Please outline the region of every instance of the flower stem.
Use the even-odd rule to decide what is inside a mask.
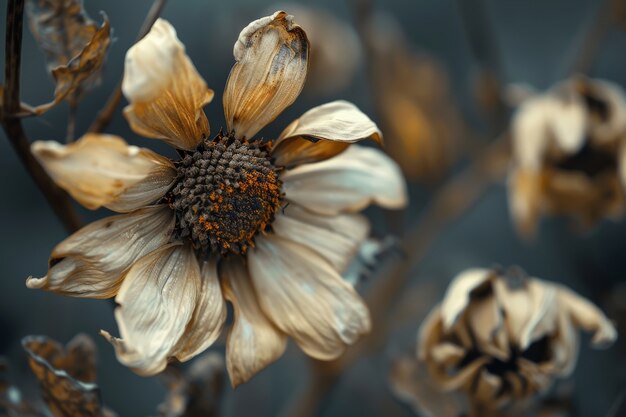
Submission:
[[[120,80],[112,93],[109,97],[104,107],[101,109],[96,118],[91,124],[88,130],[91,133],[98,133],[103,131],[111,121],[118,106],[122,98],[122,83]],[[139,31],[136,41],[140,40],[149,32],[153,25],[160,15],[165,5],[167,0],[155,0],[152,5]]]
[[[6,134],[22,163],[41,191],[57,216],[61,221],[68,232],[72,232],[77,230],[83,225],[67,194],[53,182],[30,151],[30,142],[27,137],[20,120],[15,115],[21,111],[20,94],[20,74],[21,54],[24,8],[24,0],[8,0],[6,22],[5,75],[5,83],[2,98],[2,106],[0,114],[0,121]]]

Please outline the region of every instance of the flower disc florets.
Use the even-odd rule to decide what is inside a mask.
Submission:
[[[281,182],[278,175],[278,170],[272,163],[266,142],[239,140],[229,135],[224,135],[220,132],[215,138],[204,140],[194,151],[186,153],[177,164],[178,178],[166,198],[176,214],[176,232],[179,238],[189,238],[198,254],[218,253],[223,255],[230,252],[238,254],[245,253],[249,247],[254,245],[254,238],[259,232],[268,231],[275,214],[282,204]]]

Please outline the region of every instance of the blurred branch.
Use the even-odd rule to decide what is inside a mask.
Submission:
[[[54,183],[30,152],[30,142],[27,137],[20,120],[14,115],[22,111],[20,100],[20,78],[21,48],[23,28],[24,0],[8,0],[6,21],[5,80],[0,118],[3,129],[21,161],[68,232],[73,232],[81,227],[81,222],[74,208],[68,195]]]
[[[508,110],[503,98],[502,90],[502,69],[500,53],[489,17],[483,0],[458,0],[457,3],[463,23],[471,51],[478,65],[478,76],[475,93],[477,99],[486,112],[490,122],[492,132],[499,132],[503,131],[507,122]]]
[[[103,131],[111,121],[118,106],[122,98],[122,81],[120,80],[112,93],[109,97],[105,105],[100,111],[88,129],[88,132],[93,133],[98,133]],[[150,30],[155,22],[159,17],[165,5],[167,0],[155,0],[152,5],[141,27],[135,42],[141,40]]]
[[[605,0],[599,7],[590,27],[585,34],[580,46],[579,51],[574,60],[569,73],[588,73],[591,68],[598,49],[608,32],[615,22],[616,18],[614,14],[617,7],[622,0]]]
[[[411,277],[410,273],[417,263],[421,261],[441,233],[451,223],[467,212],[493,183],[502,178],[508,166],[510,150],[509,135],[506,133],[483,149],[466,168],[445,183],[434,197],[424,213],[402,240],[401,246],[408,255],[404,261],[393,265],[391,270],[383,268],[365,297],[372,317],[372,332],[364,337],[336,360],[328,362],[312,360],[312,377],[310,383],[289,405],[283,416],[307,417],[317,415],[329,397],[342,373],[356,362],[362,355],[379,349],[386,338],[390,328],[387,324],[392,321],[390,310],[396,299]]]

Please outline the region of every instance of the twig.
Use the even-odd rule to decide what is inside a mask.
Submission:
[[[568,73],[588,73],[593,63],[598,48],[614,22],[614,4],[624,0],[606,0],[600,5],[596,15],[593,20],[591,27],[587,31],[580,47],[579,52],[576,56]]]
[[[98,133],[103,131],[111,121],[118,106],[122,98],[122,83],[120,80],[112,93],[109,97],[104,107],[101,109],[96,118],[91,124],[88,130],[91,133]],[[167,0],[155,0],[152,5],[141,27],[136,40],[137,41],[141,40],[150,30],[152,26],[159,16],[166,3]]]
[[[382,270],[380,276],[367,294],[366,300],[370,309],[372,320],[372,332],[346,351],[345,355],[334,361],[328,362],[313,360],[311,383],[291,403],[289,409],[281,414],[285,416],[305,417],[317,415],[321,407],[334,388],[342,372],[349,367],[364,354],[378,349],[386,339],[389,327],[384,325],[388,320],[390,307],[411,276],[410,272],[416,264],[422,260],[435,240],[446,227],[464,213],[475,203],[491,184],[501,179],[508,166],[509,156],[509,138],[507,133],[488,146],[480,153],[467,168],[448,181],[440,190],[426,209],[424,214],[402,241],[402,246],[409,255],[406,262],[395,264],[392,270]]]
[[[23,164],[68,232],[73,232],[81,227],[81,222],[67,194],[54,183],[30,152],[30,144],[20,120],[13,115],[21,111],[20,94],[20,78],[21,46],[23,27],[24,0],[8,0],[6,23],[5,76],[5,81],[1,119],[3,129]]]
[[[502,88],[502,68],[499,50],[489,17],[483,0],[458,0],[457,4],[462,18],[470,48],[478,65],[478,85],[477,98],[490,120],[491,132],[502,132],[508,120],[508,109],[503,99]]]
[[[68,98],[68,120],[67,127],[66,142],[69,143],[74,142],[76,124],[76,120],[78,104],[74,96]]]

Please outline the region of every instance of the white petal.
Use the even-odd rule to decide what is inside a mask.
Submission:
[[[109,135],[87,134],[79,140],[68,145],[63,145],[53,141],[38,141],[32,144],[32,152],[55,182],[87,208],[96,209],[102,206],[121,212],[127,212],[155,202],[165,194],[175,180],[176,172],[173,164],[170,160],[147,149],[127,145],[124,140],[116,136]]]
[[[235,317],[227,341],[227,367],[233,387],[246,382],[257,373],[276,360],[284,353],[287,343],[286,335],[279,330],[274,325],[265,315],[259,305],[246,267],[239,261],[229,261],[224,263],[220,272],[221,276],[224,295],[233,305]]]
[[[201,270],[201,283],[198,295],[197,303],[194,311],[193,316],[188,325],[184,335],[175,349],[177,359],[182,362],[188,360],[197,355],[212,345],[219,336],[222,330],[227,313],[226,304],[223,298],[218,277],[217,268],[217,263],[215,259],[211,259],[202,263]]]
[[[202,108],[212,100],[214,93],[208,87],[185,52],[184,46],[177,37],[175,29],[164,19],[158,19],[146,36],[129,49],[126,55],[122,91],[131,104],[124,109],[124,114],[134,131],[146,137],[162,139],[167,143],[177,148],[190,150],[195,148],[201,139],[209,135],[209,124]]]
[[[117,307],[114,313],[122,336],[114,343],[118,360],[141,375],[153,375],[162,371],[166,367],[168,358],[172,356],[174,348],[184,332],[194,310],[200,285],[200,271],[193,249],[188,245],[173,244],[155,251],[138,260],[127,273],[116,298]]]
[[[127,214],[108,217],[92,223],[81,229],[56,246],[50,257],[48,274],[42,278],[29,278],[25,284],[30,288],[39,288],[67,295],[79,297],[108,298],[116,294],[123,278],[124,272],[138,259],[165,245],[170,241],[175,221],[173,213],[167,206],[162,205],[143,209]]]
[[[441,305],[441,315],[443,319],[443,325],[445,329],[450,329],[468,306],[470,302],[471,292],[485,283],[492,277],[493,272],[489,269],[475,268],[471,268],[466,270],[457,276],[448,287],[443,301]]]
[[[281,134],[274,148],[273,152],[278,165],[287,166],[294,166],[306,163],[320,161],[331,157],[346,149],[348,144],[367,139],[372,139],[380,144],[382,140],[382,134],[375,123],[364,114],[353,104],[342,100],[338,100],[314,108],[308,111],[289,125]]]
[[[614,326],[602,312],[599,308],[586,299],[580,296],[569,289],[561,285],[557,285],[557,295],[561,308],[567,311],[572,321],[578,326],[588,332],[593,332],[592,342],[596,347],[603,348],[612,344],[617,338],[617,332]]]
[[[361,210],[371,203],[376,203],[386,208],[395,209],[404,207],[407,202],[407,196],[406,185],[399,167],[387,156],[379,150],[353,145],[342,153],[330,159],[320,162],[301,166],[285,172],[282,176],[284,182],[283,187],[287,199],[321,214],[334,215],[348,211],[352,212]]]
[[[179,54],[184,53],[184,46],[177,37],[175,29],[166,20],[159,18],[145,37],[140,40],[127,51],[125,61],[124,76],[122,86],[123,95],[130,101],[148,102],[156,98],[168,87],[176,73]]]
[[[257,132],[274,119],[296,99],[302,89],[306,77],[309,47],[305,32],[284,12],[279,11],[270,16],[264,17],[249,24],[240,34],[233,51],[236,62],[232,69],[228,79],[223,98],[226,122],[229,132],[234,130],[236,138],[252,138]]]
[[[325,216],[310,212],[294,204],[285,207],[282,214],[278,213],[272,225],[275,234],[308,247],[324,257],[339,272],[343,272],[357,253],[361,245],[367,237],[369,230],[369,223],[365,217],[355,214],[346,214],[334,216]]]
[[[343,352],[346,346],[352,344],[363,334],[367,333],[371,327],[368,309],[354,289],[342,279],[336,271],[316,253],[301,245],[271,235],[257,241],[257,246],[248,253],[249,269],[262,309],[279,328],[294,338],[300,347],[309,355],[318,359],[329,360],[337,357]]]

